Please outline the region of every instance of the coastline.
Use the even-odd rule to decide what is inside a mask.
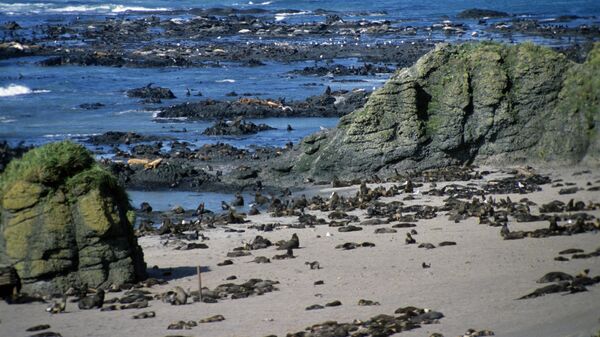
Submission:
[[[65,335],[94,336],[129,335],[134,336],[183,334],[193,336],[284,335],[327,320],[346,322],[392,312],[399,307],[412,305],[442,312],[445,316],[436,324],[425,325],[413,331],[401,332],[407,336],[420,336],[438,332],[448,336],[460,335],[469,328],[493,330],[497,336],[589,336],[598,330],[598,286],[589,286],[587,292],[566,295],[552,294],[532,299],[515,300],[539,286],[535,281],[549,271],[564,271],[573,275],[588,267],[591,275],[597,275],[600,268],[598,257],[560,262],[553,259],[561,251],[568,248],[579,248],[588,251],[598,249],[597,232],[545,238],[527,238],[520,240],[502,240],[498,228],[477,224],[476,217],[454,223],[441,213],[434,219],[417,221],[417,242],[456,241],[456,245],[428,250],[404,243],[404,229],[392,234],[373,234],[374,229],[390,225],[366,226],[359,232],[342,233],[326,225],[303,229],[280,229],[266,234],[245,228],[250,224],[295,222],[295,218],[274,218],[267,214],[249,217],[249,224],[227,226],[246,230],[242,233],[227,233],[220,229],[211,229],[201,232],[211,239],[204,242],[211,248],[185,251],[177,251],[164,245],[165,237],[145,236],[139,239],[150,271],[155,264],[163,271],[172,268],[174,274],[167,285],[150,287],[151,294],[158,294],[177,286],[193,290],[197,288],[195,265],[201,265],[209,270],[203,273],[203,286],[211,288],[226,281],[226,277],[236,274],[238,282],[254,278],[277,280],[279,291],[237,300],[225,299],[216,304],[194,303],[181,306],[172,306],[159,300],[150,301],[150,308],[108,312],[77,310],[74,304],[68,304],[67,313],[49,316],[44,310],[46,304],[0,305],[3,315],[0,328],[10,335],[22,335],[27,327],[44,323],[51,324],[51,330]],[[274,248],[252,251],[252,256],[234,258],[234,265],[217,266],[233,248],[251,240],[256,235],[262,235],[273,241],[290,238],[291,233],[298,233],[301,249],[295,250],[296,258],[264,264],[249,263],[256,256],[270,256],[278,253]],[[510,197],[513,201],[525,197],[539,205],[557,199],[566,202],[574,195],[557,195],[559,188],[544,185],[542,191],[526,194],[502,194],[492,196],[497,200]],[[561,179],[585,188],[588,181],[599,181],[598,173],[585,173],[573,177],[574,169],[540,171],[549,174],[553,181]],[[173,321],[199,320],[217,314],[225,315],[225,321],[205,324],[181,332],[165,329]],[[368,241],[375,243],[375,247],[345,251],[333,248],[339,243]],[[442,205],[443,198],[420,194],[406,204]],[[519,223],[509,220],[511,230],[542,228],[548,222]],[[574,197],[587,203],[600,203],[597,192],[580,191]],[[305,307],[317,303],[323,304],[334,300],[342,301],[342,306],[306,312]],[[130,319],[132,315],[149,310],[156,311],[156,317],[142,321]],[[361,307],[356,305],[359,298],[380,302],[378,306]],[[323,269],[312,270],[303,263],[317,259]],[[385,203],[403,199],[402,195],[381,199]],[[350,213],[364,220],[365,210],[357,210]],[[598,217],[600,209],[585,212]],[[423,269],[420,262],[431,263],[431,268]],[[312,285],[316,280],[324,280],[324,286]],[[326,217],[326,213],[309,211],[319,217]],[[426,183],[419,191],[424,192],[430,188]],[[438,183],[438,189],[447,184],[465,182]],[[152,270],[150,276],[161,275]],[[122,296],[122,292],[108,296]]]

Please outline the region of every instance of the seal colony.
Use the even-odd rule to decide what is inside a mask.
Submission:
[[[251,216],[229,210],[245,220],[239,224],[232,218],[217,226],[211,218],[220,216],[204,212],[202,217],[164,213],[172,231],[162,234],[150,229],[137,232],[151,278],[136,285],[66,292],[39,302],[17,305],[0,304],[3,314],[0,329],[11,334],[21,333],[33,326],[51,326],[55,334],[68,335],[94,327],[98,336],[126,333],[135,336],[148,334],[171,335],[170,330],[183,329],[186,335],[197,335],[201,323],[203,336],[229,334],[307,336],[354,335],[391,335],[482,336],[496,334],[520,336],[539,331],[578,331],[591,334],[597,332],[599,251],[597,236],[600,229],[600,197],[595,191],[600,182],[597,170],[540,169],[446,168],[398,177],[377,183],[346,184],[342,187],[317,187],[303,195],[293,193],[262,207],[262,213]],[[167,248],[180,243],[197,243],[201,240],[210,246],[205,250],[175,250]],[[202,265],[202,292],[198,292],[196,265]],[[559,194],[564,185],[578,188],[576,194]],[[512,233],[521,232],[520,240],[508,240],[505,227]],[[135,322],[144,319],[143,334]],[[364,230],[334,230],[353,226]],[[122,310],[132,311],[129,315],[118,314]]]

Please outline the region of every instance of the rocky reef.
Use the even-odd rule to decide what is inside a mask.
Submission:
[[[220,136],[224,135],[231,136],[238,136],[254,134],[264,131],[273,130],[274,128],[262,123],[258,124],[258,125],[248,121],[249,122],[244,121],[241,117],[239,117],[232,121],[225,121],[221,120],[216,122],[210,127],[203,131],[202,134],[212,136]]]
[[[11,161],[0,178],[0,263],[15,266],[25,292],[53,293],[63,291],[71,286],[80,287],[84,286],[95,287],[132,282],[145,277],[145,265],[142,252],[134,236],[129,202],[126,194],[114,177],[96,164],[91,154],[83,147],[70,142],[60,142],[46,145],[27,152],[22,158]]]
[[[185,118],[191,120],[223,119],[240,117],[245,118],[297,117],[339,117],[349,113],[364,105],[371,92],[359,89],[348,91],[333,91],[328,87],[322,95],[309,96],[306,100],[285,102],[285,99],[260,99],[244,97],[234,101],[222,101],[209,99],[195,102],[188,102],[164,108],[156,115],[160,118]]]
[[[364,107],[342,118],[336,129],[307,137],[300,144],[300,152],[289,172],[329,179],[335,175],[348,177],[399,170],[421,170],[438,167],[476,163],[539,163],[568,164],[582,161],[596,166],[600,161],[600,138],[597,133],[600,126],[600,44],[596,43],[584,63],[573,63],[563,55],[546,48],[528,43],[512,46],[490,43],[456,45],[440,44],[411,67],[400,70],[381,88],[373,93]]]

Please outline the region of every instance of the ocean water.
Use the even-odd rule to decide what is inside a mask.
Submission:
[[[156,111],[162,106],[207,98],[223,100],[228,92],[249,93],[254,97],[269,98],[303,99],[309,96],[321,94],[328,85],[335,90],[361,88],[371,90],[382,85],[390,74],[359,77],[343,77],[344,83],[328,77],[290,75],[289,71],[313,65],[313,61],[285,63],[268,62],[266,66],[246,67],[235,64],[225,64],[220,68],[130,68],[65,66],[57,67],[41,67],[35,64],[43,58],[30,57],[0,60],[0,141],[37,145],[69,138],[83,143],[88,136],[111,131],[129,131],[173,137],[196,145],[223,142],[250,149],[252,145],[267,146],[281,146],[290,141],[294,142],[322,128],[334,127],[338,120],[334,118],[295,118],[255,120],[273,126],[275,130],[244,137],[207,137],[200,134],[211,122],[160,120],[155,118]],[[86,18],[103,19],[107,17],[134,18],[153,14],[162,18],[185,19],[192,17],[188,10],[195,8],[230,7],[243,9],[259,8],[277,12],[264,15],[270,20],[292,23],[323,21],[325,16],[317,14],[319,9],[338,11],[344,19],[384,20],[389,19],[400,20],[403,25],[426,26],[449,19],[454,20],[460,11],[470,8],[481,8],[505,11],[516,15],[548,21],[562,15],[575,15],[583,17],[567,24],[600,23],[600,0],[492,1],[474,0],[420,1],[396,0],[370,1],[346,0],[270,0],[266,1],[214,0],[191,1],[141,0],[78,1],[56,0],[32,1],[24,0],[0,1],[0,26],[9,21],[16,21],[24,28],[20,34],[26,34],[45,24],[67,23]],[[126,90],[150,84],[170,88],[178,98],[174,100],[164,100],[163,105],[142,105],[138,100],[125,97]],[[144,200],[155,201],[159,209],[166,209],[172,206],[164,195],[134,192],[135,203]],[[530,39],[543,44],[561,44],[558,40],[514,36],[515,39]],[[84,110],[79,105],[98,102],[105,105],[98,110]],[[355,59],[339,59],[336,63],[354,65],[360,63]],[[11,35],[0,27],[0,38],[11,40]],[[214,196],[205,198],[216,201],[232,199],[222,195]],[[194,94],[201,92],[203,97],[185,97],[188,87]],[[187,199],[185,192],[176,198],[181,204]],[[402,42],[397,39],[393,43],[410,42],[410,37],[402,37]],[[477,28],[477,21],[461,20]],[[289,123],[295,130],[290,133],[284,129]],[[369,41],[367,36],[363,43],[378,42],[379,37]],[[194,207],[198,198],[191,197],[190,205]],[[439,34],[432,39],[445,39],[450,38]],[[464,37],[451,39],[472,39],[469,33]],[[289,43],[310,43],[290,39]]]
[[[233,64],[218,68],[125,68],[90,66],[39,67],[34,64],[42,58],[33,57],[4,60],[0,60],[0,140],[8,140],[12,145],[20,142],[37,145],[48,142],[69,139],[83,141],[90,136],[110,131],[133,131],[143,134],[152,134],[180,139],[198,145],[220,141],[245,148],[251,145],[268,146],[281,146],[290,141],[295,142],[323,127],[329,128],[335,126],[337,120],[332,118],[297,118],[252,120],[270,125],[277,129],[245,137],[209,137],[201,135],[202,131],[213,123],[209,121],[162,120],[155,118],[156,112],[162,106],[209,98],[214,99],[225,99],[228,92],[235,91],[240,94],[251,93],[252,97],[273,98],[284,97],[288,100],[303,99],[309,96],[321,94],[327,86],[337,89],[363,88],[371,90],[385,82],[388,75],[374,76],[362,82],[338,83],[327,77],[288,75],[289,71],[311,65],[313,62],[298,62],[291,64],[272,63],[262,67],[243,67]],[[125,90],[145,86],[151,82],[156,85],[170,88],[178,98],[171,100],[163,100],[163,104],[140,104],[139,99],[126,97]],[[103,103],[103,107],[93,110],[82,109],[79,105],[87,103]],[[187,87],[195,96],[199,91],[203,97],[186,97]],[[338,63],[355,64],[357,60],[339,60]],[[286,131],[287,124],[293,125],[294,131]],[[266,75],[265,71],[276,72],[277,76]]]
[[[198,192],[174,191],[167,192],[161,191],[129,191],[128,193],[132,206],[139,207],[141,203],[149,201],[154,210],[161,211],[168,211],[180,206],[187,210],[192,210],[197,208],[200,203],[205,203],[205,209],[216,213],[221,212],[221,200],[230,203],[234,200],[233,195],[224,193],[210,192],[196,193]],[[249,210],[249,206],[254,200],[254,196],[247,193],[242,193],[245,203],[243,206],[236,207],[236,211],[241,212],[245,212]]]
[[[424,0],[420,1],[402,0],[385,0],[373,1],[351,0],[269,0],[265,1],[213,0],[111,0],[107,1],[93,0],[82,1],[54,0],[36,1],[19,0],[15,1],[1,1],[0,10],[4,15],[22,16],[29,15],[62,15],[66,13],[87,14],[117,15],[129,12],[160,12],[198,8],[225,7],[244,8],[261,8],[271,10],[282,10],[291,9],[304,11],[308,14],[317,9],[322,9],[353,13],[359,15],[369,12],[385,12],[391,17],[428,20],[432,17],[447,15],[451,17],[464,9],[473,8],[483,8],[504,11],[516,14],[539,16],[572,15],[588,16],[597,14],[600,9],[599,1],[589,0],[540,0],[536,1],[502,0],[491,1],[481,0]]]

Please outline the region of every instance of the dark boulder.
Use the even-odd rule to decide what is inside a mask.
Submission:
[[[172,99],[176,98],[176,97],[171,90],[167,88],[157,87],[152,87],[152,83],[144,87],[132,89],[127,91],[127,96],[133,98],[153,99],[157,100],[164,99]]]
[[[217,122],[212,126],[204,130],[202,134],[206,135],[215,136],[221,136],[225,135],[230,136],[238,136],[254,134],[260,132],[275,129],[265,124],[259,124],[257,125],[251,122],[247,122],[237,117],[234,121],[228,122],[221,120]]]

